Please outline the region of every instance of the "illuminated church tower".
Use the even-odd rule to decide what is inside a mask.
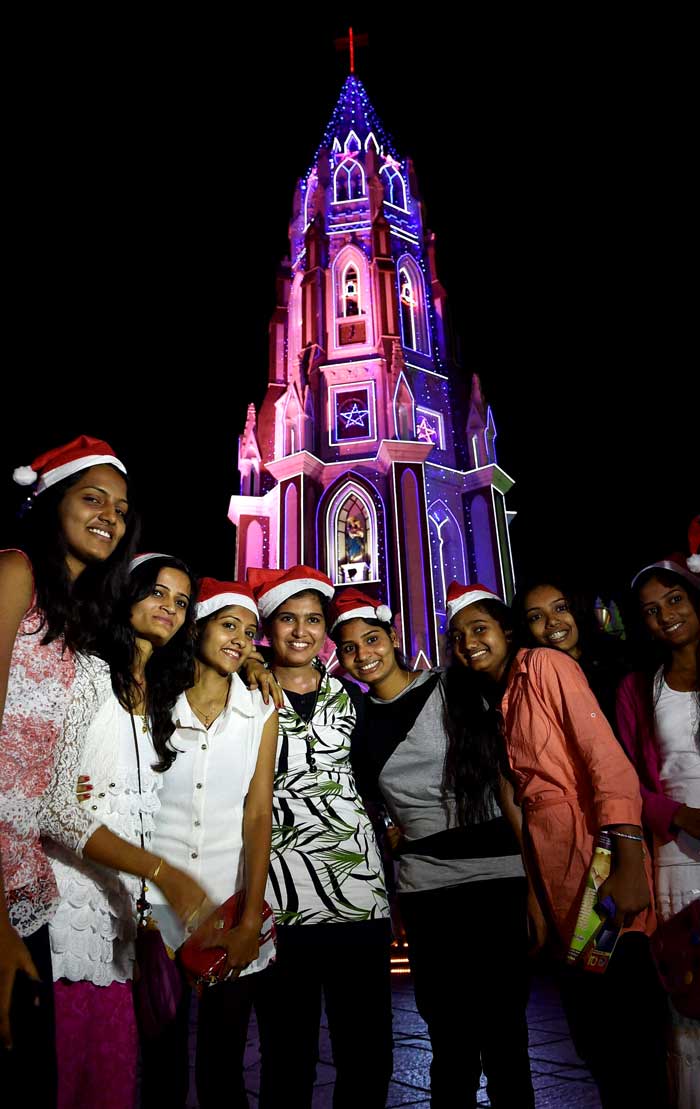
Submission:
[[[424,226],[424,211],[412,162],[400,157],[378,119],[360,80],[348,76],[312,165],[296,189],[290,230],[291,262],[285,259],[278,276],[277,306],[270,325],[269,384],[258,414],[251,404],[239,444],[240,494],[231,498],[229,517],[237,527],[236,577],[244,577],[247,566],[287,567],[303,561],[325,571],[340,586],[353,583],[388,603],[397,617],[406,656],[416,664],[438,662],[440,637],[445,627],[445,591],[451,580],[481,581],[509,599],[514,587],[504,496],[514,483],[496,464],[494,422],[475,376],[468,405],[463,403],[464,376],[452,361],[446,342],[445,293],[436,274],[434,235]]]

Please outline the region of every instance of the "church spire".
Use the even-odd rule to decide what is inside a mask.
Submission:
[[[346,79],[314,160],[316,164],[320,150],[324,149],[337,153],[351,154],[355,152],[366,151],[371,144],[378,152],[381,148],[385,153],[395,154],[394,143],[386,132],[374,108],[362,83],[355,75],[351,74]]]
[[[470,465],[474,468],[496,463],[495,440],[497,434],[491,409],[486,403],[482,391],[480,378],[478,374],[473,373],[468,419],[467,417],[467,443]]]

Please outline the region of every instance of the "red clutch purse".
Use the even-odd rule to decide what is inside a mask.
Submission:
[[[213,985],[224,980],[229,973],[226,968],[227,953],[225,948],[219,947],[202,948],[195,934],[180,947],[178,954],[181,965],[191,983],[196,986]],[[239,923],[245,906],[245,891],[241,890],[217,908],[214,915],[223,923],[222,932],[228,932]],[[268,903],[264,901],[263,906],[260,940],[260,956],[264,956],[266,946],[270,957],[274,957],[274,951],[276,940],[276,931],[273,912]]]

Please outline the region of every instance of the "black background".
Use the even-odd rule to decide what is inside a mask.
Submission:
[[[499,463],[517,482],[507,504],[519,512],[511,531],[517,571],[555,567],[601,591],[621,590],[635,568],[684,545],[687,522],[697,511],[696,177],[693,153],[697,131],[681,45],[688,29],[525,17],[515,24],[501,11],[490,24],[400,15],[388,21],[368,20],[369,48],[358,52],[357,72],[400,154],[413,157],[432,229],[437,233],[439,275],[448,292],[465,375],[477,370],[496,417]],[[23,28],[9,44],[11,75],[6,142],[6,358],[0,461],[3,538],[12,535],[12,468],[81,432],[107,438],[129,465],[147,522],[145,547],[180,551],[206,573],[230,577],[236,532],[226,519],[229,495],[238,490],[237,441],[249,401],[261,402],[267,377],[267,327],[274,300],[275,268],[286,250],[294,182],[309,166],[348,69],[332,42],[342,28],[307,11],[297,20],[269,12],[214,21],[165,18],[162,25],[64,23]]]

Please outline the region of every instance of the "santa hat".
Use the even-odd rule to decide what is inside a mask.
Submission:
[[[63,479],[90,467],[101,464],[111,464],[126,475],[126,467],[116,456],[109,444],[102,440],[86,436],[80,436],[68,444],[55,448],[40,455],[28,466],[19,467],[13,471],[13,479],[18,485],[26,486],[37,485],[33,492],[36,496]]]
[[[495,600],[504,603],[500,597],[483,585],[479,583],[469,586],[463,585],[454,580],[448,587],[447,596],[447,609],[448,621],[451,622],[458,612],[464,608],[474,603],[485,600]]]
[[[329,599],[333,597],[335,587],[327,576],[314,568],[304,565],[298,565],[289,569],[271,569],[249,568],[246,575],[248,584],[252,589],[262,618],[266,619],[287,599],[305,590],[316,590]]]
[[[692,565],[693,559],[677,552],[670,555],[667,559],[659,561],[644,567],[636,574],[631,583],[631,588],[634,589],[640,578],[649,571],[656,569],[663,569],[673,573],[683,578],[693,585],[696,589],[700,589],[700,574],[692,571]]]
[[[138,567],[149,560],[156,559],[171,559],[176,557],[170,554],[161,552],[148,552],[137,555],[129,564],[128,570],[130,574]]]
[[[200,620],[218,611],[231,605],[238,605],[253,613],[257,622],[259,614],[252,590],[247,584],[229,581],[225,582],[209,577],[204,577],[201,583],[196,606],[196,619]]]
[[[372,598],[353,587],[349,587],[336,596],[329,608],[329,616],[330,634],[340,623],[355,619],[374,619],[390,625],[392,617],[391,609],[387,605],[379,603]]]

